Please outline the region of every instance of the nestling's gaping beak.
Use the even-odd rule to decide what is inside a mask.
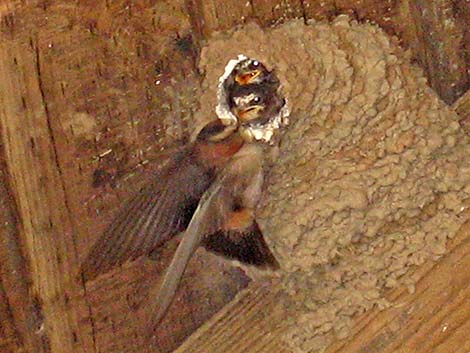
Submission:
[[[240,85],[247,85],[253,82],[257,77],[261,75],[261,70],[252,70],[254,71],[245,72],[241,74],[235,76],[235,81]]]
[[[241,109],[241,110],[236,109],[236,114],[239,119],[242,123],[251,121],[260,117],[261,113],[265,108],[263,105],[255,105],[249,107],[245,109]]]

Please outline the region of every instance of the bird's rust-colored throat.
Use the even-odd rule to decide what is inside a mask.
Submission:
[[[202,142],[197,144],[196,150],[201,160],[203,160],[207,163],[212,167],[216,167],[223,166],[227,161],[231,157],[240,150],[244,143],[243,138],[238,134],[233,134],[233,135],[221,141],[213,142]]]

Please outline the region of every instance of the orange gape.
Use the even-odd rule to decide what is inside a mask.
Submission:
[[[254,71],[238,75],[235,78],[236,82],[241,85],[246,85],[251,83],[255,78],[259,76],[261,72],[258,70]]]

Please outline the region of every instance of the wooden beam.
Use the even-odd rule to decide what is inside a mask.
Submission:
[[[448,0],[404,0],[402,6],[406,7],[407,11],[402,13],[403,17],[403,23],[409,24],[403,28],[405,38],[419,64],[424,70],[431,86],[447,104],[452,104],[470,88],[470,33],[467,28],[470,20],[470,12],[468,8],[468,2]]]
[[[248,288],[244,290],[235,298],[233,302],[227,305],[217,314],[186,340],[174,353],[221,352],[230,353],[247,352],[266,352],[287,353],[291,351],[283,340],[281,335],[286,326],[287,317],[282,307],[280,287],[275,286],[271,287],[263,286],[258,283],[252,283]]]
[[[40,315],[29,294],[31,283],[28,273],[27,264],[20,242],[17,213],[11,191],[8,184],[6,162],[1,158],[4,154],[0,144],[0,225],[0,256],[1,260],[0,268],[0,352],[2,346],[10,346],[9,352],[14,352],[18,349],[39,353],[44,352],[41,336],[34,334],[40,328]]]
[[[8,262],[24,259],[25,277],[19,277],[18,265],[3,275],[8,306],[24,316],[13,316],[16,329],[24,327],[26,334],[39,341],[24,345],[30,353],[49,352],[168,352],[176,347],[205,320],[231,300],[239,290],[247,285],[247,279],[242,273],[210,255],[194,256],[173,306],[152,343],[142,339],[147,324],[132,313],[132,306],[144,297],[147,287],[157,284],[165,268],[162,258],[156,263],[142,259],[103,276],[83,287],[76,278],[79,262],[125,200],[154,175],[152,171],[158,169],[159,151],[183,140],[199,77],[194,70],[195,53],[181,1],[151,3],[118,1],[85,1],[75,4],[54,0],[45,2],[26,2],[0,17],[0,68],[0,108],[2,132],[0,142],[5,144],[5,171],[12,197],[4,203],[12,208],[18,221],[9,234],[20,254],[16,256],[5,246]],[[24,310],[29,299],[32,311]]]
[[[9,305],[7,296],[1,278],[0,280],[0,352],[16,352],[20,349],[20,345],[18,341],[18,335],[16,332],[14,324],[14,320],[11,309]]]
[[[470,134],[470,90],[469,90],[454,103],[453,107],[460,117],[459,122],[463,129],[469,134]]]
[[[444,352],[467,353],[470,349],[470,342],[467,338],[470,326],[470,272],[466,270],[470,265],[470,222],[466,222],[450,245],[450,251],[438,262],[429,261],[418,269],[413,275],[417,280],[415,293],[410,293],[406,287],[400,287],[386,295],[395,305],[383,311],[373,310],[357,318],[352,335],[346,339],[335,343],[327,349],[326,353],[341,353]],[[283,331],[287,329],[288,318],[282,307],[280,299],[281,294],[279,287],[269,288],[254,283],[191,336],[173,353],[204,353],[216,350],[229,353],[242,352],[250,353],[287,352],[291,351],[282,338]]]
[[[4,157],[14,200],[21,221],[18,225],[18,236],[30,265],[31,279],[31,298],[39,313],[39,327],[29,327],[33,334],[41,338],[39,345],[29,351],[34,352],[94,352],[89,333],[91,329],[88,323],[79,324],[77,319],[79,310],[86,310],[81,292],[82,288],[76,279],[78,265],[74,240],[73,216],[69,210],[60,168],[58,164],[55,141],[50,129],[51,122],[43,91],[38,49],[32,36],[28,45],[15,41],[3,41],[0,47],[0,106],[1,140],[4,145]],[[28,298],[17,298],[18,303],[28,303]]]

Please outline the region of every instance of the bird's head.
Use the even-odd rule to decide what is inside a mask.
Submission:
[[[279,113],[285,102],[284,101],[275,90],[262,84],[258,85],[242,86],[232,92],[229,104],[231,112],[237,117],[240,125],[247,125],[256,124],[261,125],[269,121]]]
[[[280,82],[273,71],[269,71],[264,64],[255,59],[249,58],[240,54],[237,59],[230,60],[227,65],[223,74],[219,79],[217,98],[216,114],[224,125],[237,126],[244,137],[248,137],[247,140],[261,140],[269,143],[275,131],[288,122],[289,108],[281,95]]]
[[[278,84],[279,82],[273,73],[266,68],[264,64],[257,60],[248,58],[239,62],[234,68],[231,75],[233,78],[233,84],[241,86],[256,84],[268,83],[273,84]]]

